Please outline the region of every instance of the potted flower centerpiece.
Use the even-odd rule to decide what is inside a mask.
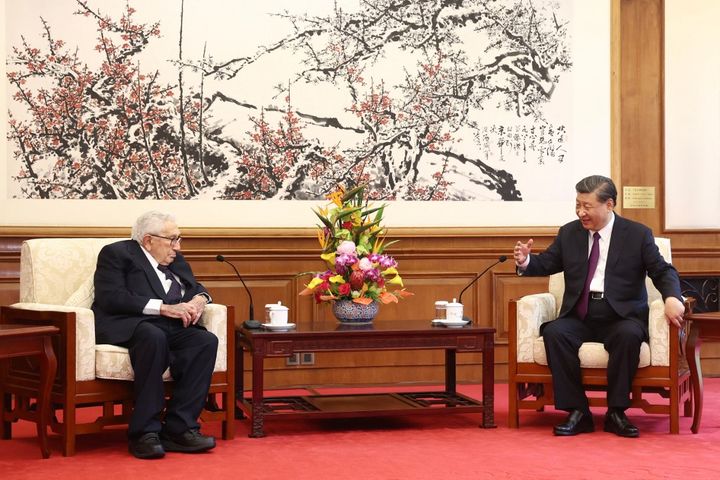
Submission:
[[[386,231],[381,223],[385,205],[377,206],[370,205],[365,198],[365,185],[359,185],[347,191],[341,187],[327,197],[331,204],[313,210],[321,222],[318,226],[318,238],[322,251],[320,256],[327,266],[327,271],[313,273],[313,277],[300,295],[313,295],[317,303],[332,302],[334,314],[339,321],[345,323],[370,323],[377,314],[381,303],[397,302],[401,298],[412,295],[403,288],[403,282],[398,272],[396,259],[384,253],[386,247],[396,242],[385,242]]]

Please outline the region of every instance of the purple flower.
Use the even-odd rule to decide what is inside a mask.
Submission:
[[[375,269],[372,269],[365,272],[365,278],[373,282],[377,282],[381,277],[381,274],[379,270]]]
[[[342,253],[344,254],[337,255],[335,260],[336,268],[339,266],[343,267],[347,267],[357,263],[358,259],[354,253],[350,254],[346,254]]]
[[[392,257],[384,255],[383,254],[379,260],[379,262],[380,266],[384,269],[397,266],[397,264],[396,260]]]

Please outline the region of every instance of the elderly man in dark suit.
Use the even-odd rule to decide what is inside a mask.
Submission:
[[[215,446],[215,438],[200,434],[197,420],[207,396],[218,347],[218,338],[197,324],[205,306],[211,299],[204,287],[197,281],[180,251],[181,235],[175,220],[172,216],[158,212],[148,212],[137,219],[132,231],[132,239],[106,245],[99,254],[94,280],[95,298],[92,308],[95,316],[97,342],[128,347],[134,374],[135,405],[129,426],[129,452],[139,458],[159,458],[165,456],[165,451],[196,452],[208,450]],[[173,392],[160,422],[165,400],[162,374],[169,367],[174,381]]]
[[[594,426],[587,398],[581,382],[581,371],[578,352],[582,343],[588,341],[602,342],[609,354],[607,403],[604,430],[625,437],[638,437],[639,431],[628,419],[624,412],[629,406],[632,381],[637,371],[641,344],[648,339],[648,302],[644,279],[648,275],[663,296],[667,321],[680,328],[684,311],[677,271],[660,254],[650,229],[643,225],[623,218],[614,213],[617,191],[612,179],[596,175],[581,180],[576,186],[576,212],[578,219],[561,227],[554,241],[542,254],[531,254],[532,238],[525,243],[517,242],[513,254],[520,275],[543,276],[564,271],[565,290],[559,317],[543,326],[542,332],[549,365],[552,373],[556,408],[570,412],[564,423],[554,426],[555,435],[567,436],[594,431]]]

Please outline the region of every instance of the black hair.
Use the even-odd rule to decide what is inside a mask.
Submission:
[[[613,199],[613,205],[617,205],[617,189],[611,178],[599,175],[593,175],[582,179],[576,184],[575,188],[577,193],[595,193],[600,201],[604,203],[609,199]]]

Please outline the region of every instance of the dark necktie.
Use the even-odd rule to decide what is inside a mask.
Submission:
[[[595,232],[593,236],[593,242],[588,260],[588,271],[584,287],[576,307],[577,316],[582,320],[587,315],[589,300],[590,285],[598,264],[599,256],[599,244],[600,236],[598,232]]]
[[[158,269],[165,274],[166,278],[170,280],[171,282],[170,288],[166,294],[165,303],[168,304],[176,304],[181,302],[182,298],[182,292],[181,285],[170,270],[168,266],[164,265],[158,265]]]

